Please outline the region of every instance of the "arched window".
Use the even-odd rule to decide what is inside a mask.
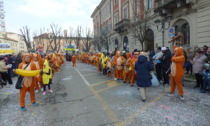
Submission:
[[[149,50],[154,50],[154,32],[150,29],[149,28],[146,32],[146,42],[145,46],[146,44],[146,49]]]
[[[123,40],[123,50],[127,50],[128,52],[129,48],[128,41],[128,37],[126,35]]]
[[[118,39],[115,39],[115,48],[118,48],[119,44]]]
[[[181,32],[183,36],[182,41],[182,43],[180,44],[185,45],[189,45],[190,43],[190,28],[189,24],[186,20],[182,19],[181,19],[177,21],[176,21],[173,26],[175,27],[176,34],[179,32]]]

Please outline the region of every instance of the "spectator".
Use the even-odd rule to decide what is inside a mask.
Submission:
[[[153,58],[155,55],[155,51],[147,51],[151,53],[147,53],[149,54],[149,59],[152,64],[153,62]]]
[[[17,68],[22,61],[22,57],[21,53],[19,53],[16,58],[15,60],[15,64],[17,65]]]
[[[161,51],[161,47],[158,47],[157,50],[156,54],[153,56],[155,66],[157,78],[159,82],[160,80],[160,82],[163,81],[162,74],[162,70],[160,58],[162,58],[163,54]]]
[[[203,82],[203,78],[202,74],[204,69],[203,68],[203,67],[206,57],[204,54],[205,53],[201,50],[200,50],[198,51],[197,51],[195,56],[193,60],[193,71],[195,74],[196,79],[196,83],[195,88],[197,88],[201,87],[202,90],[203,88],[203,84],[202,86]]]
[[[205,54],[207,58],[210,58],[210,47],[208,47],[206,53]]]
[[[8,64],[11,64],[12,66],[9,70],[8,68],[8,73],[10,77],[13,77],[13,68],[14,66],[13,55],[9,55],[8,60]]]
[[[166,47],[162,47],[161,49],[163,53],[163,55],[160,59],[162,67],[163,78],[164,80],[163,84],[166,85],[166,84],[169,85],[169,77],[171,62],[171,51],[166,49]]]
[[[190,70],[191,75],[192,73],[192,63],[194,56],[194,54],[192,48],[188,48],[186,52],[187,58],[187,62],[190,64],[188,65],[190,66],[186,67],[187,73],[185,74],[188,74]]]
[[[152,62],[147,61],[147,58],[145,53],[140,53],[142,54],[138,57],[138,61],[135,65],[135,69],[137,73],[137,77],[136,75],[137,81],[137,86],[140,87],[140,91],[143,103],[144,101],[145,103],[146,97],[146,91],[149,86],[150,88],[152,84],[151,81],[152,78],[150,72],[151,71],[154,69],[151,63]]]
[[[210,88],[210,76],[209,78],[210,74],[210,58],[207,58],[206,61],[207,63],[204,64],[204,68],[203,77],[204,75],[203,82],[203,88],[200,93],[206,93],[206,89],[208,85]]]
[[[6,86],[8,80],[9,84],[13,84],[13,83],[10,76],[8,74],[8,69],[11,67],[7,67],[5,61],[6,60],[2,57],[0,57],[0,72],[2,76],[3,81],[6,82],[5,84]]]

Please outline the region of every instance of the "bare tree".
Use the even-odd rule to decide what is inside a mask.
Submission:
[[[30,38],[30,29],[26,26],[25,26],[21,29],[20,30],[21,34],[23,37],[23,39],[26,45],[28,52],[32,52],[33,50],[33,48],[31,44],[32,44]]]
[[[73,42],[75,38],[74,37],[74,30],[70,25],[69,29],[69,33],[67,30],[64,30],[64,34],[63,38],[65,43],[68,44],[66,43],[71,44],[73,43],[71,42]]]
[[[110,35],[109,37],[110,33],[110,30],[108,25],[107,25],[103,27],[100,34],[100,41],[103,48],[108,52],[109,52],[109,49],[111,42],[109,39]]]
[[[63,29],[59,26],[55,24],[51,24],[50,27],[50,32],[47,32],[52,34],[49,36],[49,47],[51,50],[52,51],[60,52],[58,51],[60,51],[61,43],[62,36],[61,35],[61,29]]]
[[[149,24],[149,20],[148,15],[149,17],[149,11],[145,10],[147,9],[144,5],[144,3],[142,3],[142,0],[136,0],[136,6],[132,6],[134,18],[133,16],[133,24],[131,26],[131,30],[132,28],[134,38],[135,38],[140,42],[142,50],[143,48],[143,50],[147,47],[144,45],[147,45],[146,40],[146,34]],[[139,11],[138,9],[138,8],[135,7],[140,7]],[[141,12],[140,11],[143,11],[143,13]]]
[[[92,35],[90,34],[92,34],[90,29],[88,28],[86,28],[86,30],[84,34],[84,39],[82,39],[82,42],[85,47],[83,50],[85,52],[90,52],[91,46],[92,48],[92,41],[91,43],[92,39]]]
[[[93,41],[92,39],[92,43],[94,47],[95,51],[99,51],[100,52],[102,48],[102,45],[100,41],[100,37],[98,36],[94,36]]]
[[[82,26],[78,26],[76,30],[75,29],[75,34],[74,41],[78,49],[80,49],[80,42],[82,39]]]

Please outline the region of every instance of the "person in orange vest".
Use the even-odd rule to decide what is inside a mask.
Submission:
[[[117,80],[117,71],[116,66],[117,64],[117,60],[120,56],[120,51],[116,51],[116,53],[114,57],[113,58],[113,63],[112,63],[115,68],[114,71],[114,80]]]
[[[131,53],[129,52],[127,53],[126,54],[126,60],[124,68],[124,83],[128,83],[127,82],[128,79],[130,82],[131,71],[129,71],[129,69],[131,61]]]
[[[73,54],[72,59],[72,67],[76,67],[76,62],[77,56],[76,58],[75,54]]]
[[[117,80],[123,80],[123,69],[125,61],[125,59],[122,55],[121,57],[121,52],[117,52],[119,56],[118,57],[116,61],[116,68],[115,66],[116,72],[116,76]]]
[[[34,77],[31,77],[25,76],[23,82],[23,86],[20,90],[20,106],[22,111],[26,111],[25,104],[25,100],[26,92],[29,92],[30,94],[30,100],[33,106],[38,106],[38,104],[36,102],[34,87],[35,87],[34,81]],[[32,70],[37,70],[36,67],[36,65],[32,62],[31,61],[32,59],[30,54],[28,53],[27,53],[23,55],[23,60],[21,64],[20,63],[18,67],[19,69]]]
[[[136,80],[136,76],[135,65],[138,60],[138,59],[140,52],[139,51],[135,51],[134,54],[134,56],[131,60],[129,69],[131,72],[130,83],[131,87],[133,87]]]
[[[33,55],[33,62],[36,66],[37,71],[38,70],[42,70],[43,68],[43,61],[40,55],[35,53]],[[36,92],[37,92],[41,89],[39,88],[43,89],[42,77],[40,74],[35,77],[34,77]],[[40,83],[40,87],[39,85]]]
[[[97,54],[96,61],[96,67],[98,68],[98,72],[101,72],[102,67],[100,62],[101,60],[101,54]]]
[[[108,57],[106,64],[107,74],[108,77],[112,77],[112,70],[111,57]]]

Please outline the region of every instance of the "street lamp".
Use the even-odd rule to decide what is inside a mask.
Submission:
[[[165,30],[168,30],[170,27],[170,23],[172,19],[172,15],[168,14],[165,18],[163,15],[162,19],[158,19],[154,21],[156,25],[157,29],[159,32],[162,31],[162,45],[164,48],[164,34]],[[165,22],[169,23],[168,24],[168,25],[167,29],[165,26]],[[159,29],[160,24],[161,24],[161,28]]]

